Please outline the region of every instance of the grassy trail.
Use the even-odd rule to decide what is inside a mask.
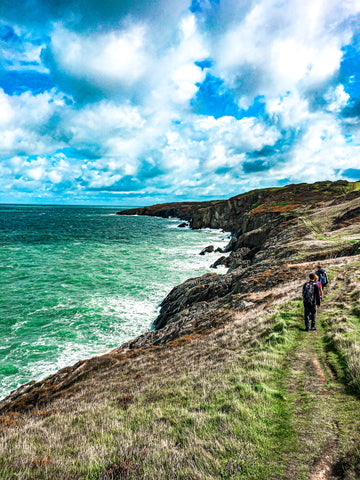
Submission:
[[[340,274],[334,281],[318,314],[317,331],[306,332],[301,320],[301,315],[298,308],[298,323],[295,329],[293,347],[287,356],[286,365],[287,375],[283,380],[283,390],[287,391],[285,409],[288,415],[287,432],[277,446],[284,468],[284,475],[278,478],[311,480],[354,479],[360,478],[359,466],[360,410],[359,397],[349,390],[343,371],[346,364],[340,354],[329,349],[329,318],[331,318],[330,327],[341,321],[341,314],[338,303],[339,295],[343,295],[344,285]]]
[[[318,315],[318,332],[305,332],[301,298],[276,302],[267,310],[238,315],[234,312],[234,321],[205,335],[177,339],[163,348],[146,349],[98,369],[83,381],[77,393],[54,400],[42,409],[19,413],[13,412],[0,418],[0,480],[162,480],[353,480],[360,479],[360,294],[359,262],[349,262],[327,269],[331,279],[331,285]],[[299,283],[293,293],[299,293]]]

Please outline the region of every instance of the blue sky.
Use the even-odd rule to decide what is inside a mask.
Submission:
[[[2,0],[0,8],[0,203],[39,203],[129,205],[147,205],[160,202],[225,198],[256,188],[322,180],[360,180],[360,31],[360,5],[358,0],[245,0],[34,0]]]

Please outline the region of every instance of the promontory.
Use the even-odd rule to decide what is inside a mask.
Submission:
[[[193,228],[218,228],[231,232],[232,238],[209,274],[188,280],[173,289],[163,301],[154,328],[105,355],[81,361],[39,382],[31,382],[14,391],[0,403],[0,478],[49,480],[172,479],[320,480],[360,479],[360,182],[329,181],[255,190],[225,200],[163,204],[122,211],[119,215],[147,215],[178,218]],[[302,286],[319,267],[326,269],[329,279],[317,316],[317,331],[304,331]],[[225,266],[227,274],[217,274],[219,264]]]

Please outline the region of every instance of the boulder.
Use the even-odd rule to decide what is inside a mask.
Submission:
[[[210,253],[214,252],[214,247],[215,246],[211,245],[206,247],[200,252],[200,255],[205,255],[206,253]]]
[[[184,222],[180,224],[179,223],[178,228],[185,228],[189,226],[188,223]]]
[[[223,256],[222,256],[214,262],[210,267],[211,268],[216,268],[221,265],[223,265],[228,266],[227,262],[229,257]]]

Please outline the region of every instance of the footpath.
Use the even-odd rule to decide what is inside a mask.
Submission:
[[[344,276],[344,272],[340,272],[333,280],[318,313],[317,324],[317,331],[306,332],[299,315],[299,327],[296,336],[295,348],[287,355],[287,374],[283,386],[287,393],[286,397],[290,428],[294,433],[286,436],[282,446],[278,446],[285,457],[286,473],[285,478],[292,479],[326,480],[339,479],[360,479],[360,399],[356,390],[349,388],[344,372],[349,369],[345,359],[334,346],[334,338],[341,335],[345,342],[348,334],[350,347],[350,339],[354,334],[346,324],[347,308],[346,302],[347,288],[350,283]],[[330,333],[331,328],[337,328],[335,332]]]

